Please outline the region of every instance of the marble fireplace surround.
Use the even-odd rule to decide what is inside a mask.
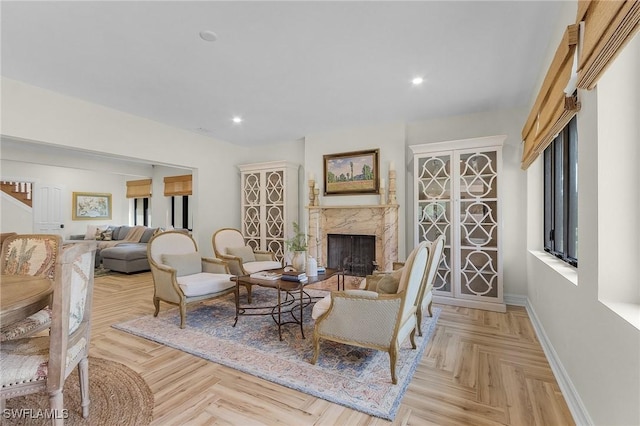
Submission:
[[[327,257],[327,234],[375,235],[375,245],[376,261],[382,271],[392,271],[392,263],[398,260],[398,212],[399,206],[395,204],[387,205],[360,205],[338,206],[307,206],[309,213],[308,232],[309,236],[308,245],[308,254],[317,258],[319,264],[325,265]]]

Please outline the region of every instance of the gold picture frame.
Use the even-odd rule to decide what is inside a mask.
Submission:
[[[112,195],[109,193],[99,193],[73,192],[72,207],[72,220],[110,220],[112,217]]]
[[[345,195],[378,194],[379,190],[379,149],[367,150],[348,152],[336,154],[324,155],[324,195]]]

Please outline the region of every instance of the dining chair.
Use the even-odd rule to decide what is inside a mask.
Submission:
[[[429,316],[432,316],[433,287],[444,249],[445,239],[444,235],[440,235],[430,244],[429,255],[427,262],[427,267],[416,303],[417,323],[418,335],[422,336],[421,324],[423,316],[424,310],[427,309]]]
[[[6,399],[42,391],[47,392],[54,425],[63,425],[65,416],[64,412],[63,387],[66,378],[77,366],[80,380],[82,416],[86,418],[89,414],[88,354],[90,345],[90,323],[94,278],[95,242],[65,246],[55,262],[55,276],[53,282],[53,295],[51,328],[49,336],[30,337],[3,342],[0,348],[0,399],[3,407]]]
[[[54,280],[56,264],[62,245],[62,239],[59,235],[45,234],[15,234],[5,238],[2,244],[2,256],[0,260],[0,268],[3,275],[26,275],[43,277]],[[24,319],[0,328],[0,342],[31,336],[49,328],[51,324],[51,308],[47,307]]]

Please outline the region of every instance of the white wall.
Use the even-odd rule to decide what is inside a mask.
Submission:
[[[303,204],[308,206],[308,189],[307,182],[310,172],[314,175],[320,191],[319,205],[364,205],[379,204],[379,195],[359,195],[323,196],[324,187],[323,180],[323,155],[373,149],[379,149],[380,171],[380,177],[385,179],[387,189],[389,165],[391,161],[395,162],[396,171],[397,202],[400,206],[399,229],[399,260],[405,259],[406,235],[404,213],[406,206],[404,189],[406,176],[404,172],[406,168],[405,149],[405,123],[387,123],[382,124],[338,130],[330,132],[308,135],[305,138],[303,193]],[[308,213],[305,211],[303,223],[308,225]]]
[[[247,162],[244,149],[226,142],[176,128],[42,89],[2,77],[2,135],[15,139],[22,139],[99,153],[105,152],[124,157],[143,160],[148,164],[157,164],[190,168],[194,170],[194,216],[195,236],[201,250],[206,255],[212,255],[211,236],[216,229],[227,226],[240,226],[240,218],[237,164]]]
[[[582,108],[577,117],[578,129],[578,228],[578,269],[558,266],[558,262],[542,251],[541,227],[542,185],[541,158],[537,160],[527,172],[527,224],[531,230],[528,234],[528,295],[530,306],[539,320],[554,354],[552,360],[566,376],[567,384],[573,395],[565,395],[581,412],[580,421],[600,425],[640,425],[640,329],[600,300],[599,293],[609,295],[621,287],[620,279],[632,278],[631,287],[638,291],[637,257],[632,259],[625,250],[637,250],[638,178],[637,168],[626,175],[618,170],[638,163],[638,119],[640,115],[638,87],[630,83],[620,92],[620,79],[626,78],[638,82],[638,39],[634,51],[624,51],[620,58],[622,63],[627,60],[624,56],[635,55],[635,63],[618,70],[616,61],[593,91],[579,91]],[[622,120],[612,122],[631,130],[609,133],[601,131],[600,126],[611,127],[611,114],[623,106]],[[640,320],[640,306],[635,304],[636,321]],[[631,302],[637,302],[633,293],[624,292]],[[637,179],[634,184],[625,179]],[[624,146],[635,147],[625,151]]]
[[[522,225],[525,212],[525,193],[526,177],[520,168],[521,152],[521,128],[527,115],[525,110],[507,110],[413,122],[407,124],[407,146],[413,145],[497,135],[507,135],[503,148],[503,174],[500,181],[503,186],[502,216],[503,220],[503,279],[505,296],[515,295],[523,297],[526,293],[526,263],[522,254],[525,249],[525,230]],[[407,148],[408,165],[405,197],[408,201],[406,210],[407,238],[408,244],[414,244],[415,211],[416,207],[413,202],[413,164],[411,151]]]
[[[70,168],[36,164],[4,159],[0,162],[2,169],[2,178],[20,177],[27,178],[34,182],[60,185],[63,189],[62,202],[64,222],[65,227],[62,235],[66,238],[73,234],[84,234],[88,225],[98,225],[111,224],[115,225],[128,224],[128,202],[126,198],[126,180],[136,179],[123,175],[111,174]],[[87,192],[112,193],[112,220],[71,220],[72,204],[72,192]],[[33,233],[33,212],[23,209],[19,209],[10,202],[2,201],[2,232],[14,231],[22,233]]]

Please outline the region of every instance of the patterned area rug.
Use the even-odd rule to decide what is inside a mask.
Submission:
[[[433,318],[425,317],[422,324],[423,337],[416,336],[417,349],[413,351],[408,338],[399,352],[397,367],[398,385],[391,384],[388,353],[325,341],[321,341],[321,352],[317,365],[310,364],[313,354],[313,321],[311,317],[311,305],[304,309],[304,333],[307,339],[301,339],[300,325],[290,324],[283,326],[283,341],[279,340],[277,327],[270,316],[241,316],[234,328],[235,306],[232,296],[196,304],[188,308],[186,329],[179,329],[179,313],[177,308],[167,309],[165,303],[157,319],[150,315],[118,324],[113,327],[285,386],[384,419],[393,420],[403,396],[434,330],[440,311],[436,307]],[[275,295],[272,289],[253,287],[254,303],[250,306],[265,306],[273,303]],[[327,291],[307,289],[312,297],[323,297]],[[242,293],[242,301],[247,302]]]

